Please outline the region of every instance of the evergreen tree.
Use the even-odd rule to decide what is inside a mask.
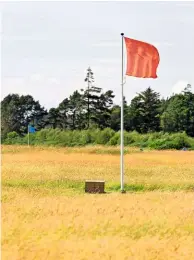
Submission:
[[[111,108],[113,104],[113,97],[114,99],[113,91],[110,90],[106,92],[101,94],[95,105],[95,110],[92,117],[93,122],[101,129],[108,127],[110,127],[111,123]]]
[[[118,131],[119,131],[121,127],[120,128],[121,116],[121,107],[117,105],[114,105],[111,111],[111,122],[110,126],[113,130]],[[130,122],[129,107],[125,98],[124,96],[123,100],[124,108],[124,130],[129,131],[131,130]]]
[[[62,129],[63,127],[60,113],[58,108],[51,108],[48,113],[43,119],[44,128],[51,128],[55,129],[58,128]]]
[[[66,98],[59,104],[58,109],[59,113],[59,117],[60,123],[63,129],[68,129],[72,128],[70,126],[71,123],[69,117],[70,104],[70,100],[67,98]]]
[[[24,96],[24,95],[20,96],[17,94],[11,94],[7,96],[6,96],[1,103],[1,124],[2,138],[6,137],[7,133],[14,131],[19,134],[21,135],[27,133],[29,123],[34,123],[36,128],[36,124],[41,124],[41,122],[44,116],[47,112],[44,108],[40,106],[39,102],[34,100],[32,96],[28,95]]]
[[[70,128],[74,130],[75,129],[81,129],[85,128],[84,115],[85,117],[84,108],[84,103],[82,94],[81,94],[77,91],[76,91],[70,96],[69,101],[69,110],[68,114],[70,121]]]
[[[87,128],[91,127],[90,126],[95,120],[93,122],[92,118],[95,117],[96,108],[97,108],[100,96],[102,89],[98,87],[95,87],[94,82],[94,75],[90,67],[87,70],[87,74],[85,80],[86,83],[87,81],[87,88],[84,92],[83,88],[81,91],[83,92],[83,106],[85,111],[86,109],[87,113]]]
[[[163,113],[161,117],[161,123],[162,129],[166,132],[176,132],[185,131],[188,135],[193,136],[194,136],[194,95],[191,91],[191,87],[192,86],[188,85],[181,94],[177,94],[172,96],[169,100],[168,105],[166,109]]]
[[[153,132],[161,130],[160,129],[160,104],[159,93],[154,92],[150,87],[149,88],[137,95],[131,102],[129,113],[130,126],[131,130],[135,130],[141,133]]]

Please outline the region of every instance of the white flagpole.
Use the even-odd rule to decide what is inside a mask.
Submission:
[[[30,137],[29,128],[29,124],[28,126],[28,148],[30,145]]]
[[[126,192],[124,190],[124,116],[123,99],[124,95],[123,94],[124,76],[123,74],[124,68],[123,49],[124,33],[121,33],[122,41],[122,75],[121,92],[121,125],[120,140],[120,152],[121,156],[120,161],[120,168],[121,186],[121,191],[122,193]]]

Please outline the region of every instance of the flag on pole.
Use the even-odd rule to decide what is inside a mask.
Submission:
[[[159,53],[157,49],[157,48],[152,45],[145,42],[140,41],[124,37],[124,33],[121,33],[122,41],[122,72],[121,95],[121,149],[120,171],[121,179],[121,192],[125,194],[124,185],[124,109],[123,100],[124,94],[123,87],[125,83],[124,82],[124,58],[123,43],[125,39],[127,57],[127,64],[126,75],[135,77],[144,78],[157,78],[157,68],[160,60]]]
[[[30,125],[28,125],[28,147],[30,147],[30,133],[35,133],[36,131],[35,127],[34,127]]]
[[[157,49],[157,48],[152,45],[145,42],[140,41],[124,37],[126,46],[127,56],[127,64],[126,75],[135,77],[144,78],[157,78],[157,73],[156,75],[158,65],[160,60],[159,53]]]
[[[27,129],[29,129],[29,133],[35,133],[36,131],[35,127],[34,127],[30,125],[29,124],[29,128]]]

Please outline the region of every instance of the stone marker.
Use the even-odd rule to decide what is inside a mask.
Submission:
[[[85,183],[85,192],[88,193],[105,193],[104,189],[105,185],[105,181],[99,180],[86,180]]]

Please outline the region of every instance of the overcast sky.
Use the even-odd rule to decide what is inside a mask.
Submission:
[[[96,86],[101,87],[105,91],[109,89],[113,90],[116,96],[114,102],[120,104],[121,64],[121,40],[120,33],[124,32],[126,37],[133,38],[151,43],[158,48],[161,59],[158,70],[158,79],[143,79],[127,77],[124,92],[128,102],[134,97],[136,93],[144,90],[149,86],[165,97],[173,92],[180,92],[189,82],[194,88],[194,2],[182,2],[64,2],[22,2],[1,4],[1,81],[2,85],[1,100],[10,93],[30,94],[46,108],[55,107],[65,98],[75,91],[85,87],[84,79],[87,67],[91,65],[96,81]]]

